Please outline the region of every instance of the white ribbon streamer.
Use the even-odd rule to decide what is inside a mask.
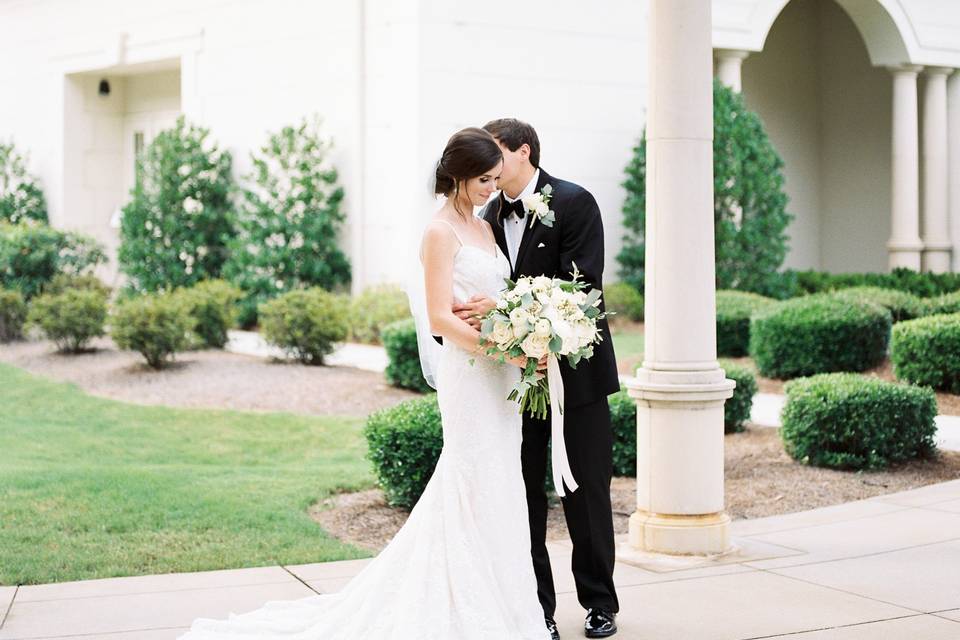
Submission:
[[[572,474],[564,439],[563,418],[564,390],[558,358],[552,354],[548,358],[547,379],[550,391],[551,415],[552,461],[552,474],[556,492],[561,497],[566,497],[564,482],[568,488],[572,494],[579,487]]]

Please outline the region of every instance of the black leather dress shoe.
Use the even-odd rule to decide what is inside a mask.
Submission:
[[[560,640],[560,637],[556,623],[553,617],[545,616],[545,620],[546,626],[551,635],[551,640]]]
[[[584,624],[585,634],[587,638],[604,638],[614,635],[617,631],[617,627],[615,621],[615,614],[604,609],[597,608],[593,608],[588,611]]]

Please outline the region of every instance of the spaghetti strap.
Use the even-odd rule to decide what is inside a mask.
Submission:
[[[454,227],[451,223],[447,221],[442,219],[437,220],[449,226],[451,230],[454,234],[460,245],[463,247],[464,243]]]

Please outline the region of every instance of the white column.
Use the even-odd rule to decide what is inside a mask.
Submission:
[[[714,232],[713,215],[711,0],[651,0],[649,32],[649,102],[647,127],[646,312],[645,359],[635,378],[627,385],[638,406],[637,461],[637,510],[630,518],[629,544],[620,550],[621,559],[641,551],[674,554],[714,554],[729,551],[729,518],[724,512],[723,405],[734,387],[716,361]]]
[[[960,71],[955,71],[949,78],[947,87],[948,101],[948,184],[949,225],[953,248],[952,259],[952,270],[960,272]]]
[[[948,184],[947,77],[953,69],[938,67],[932,67],[925,70],[925,77],[922,126],[923,134],[922,224],[924,248],[922,263],[923,270],[938,273],[949,272],[951,265],[951,245],[948,220]]]
[[[891,237],[887,244],[890,268],[905,267],[919,271],[921,266],[921,252],[923,244],[919,236],[919,151],[918,126],[917,74],[923,67],[904,65],[890,68],[894,78],[893,87],[892,158]]]
[[[748,57],[749,52],[741,50],[716,49],[717,69],[717,77],[723,84],[731,88],[737,92],[742,92],[742,61]]]

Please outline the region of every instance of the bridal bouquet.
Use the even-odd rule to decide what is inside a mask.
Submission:
[[[593,345],[603,340],[596,322],[607,315],[599,310],[601,291],[594,289],[588,291],[574,263],[573,279],[569,281],[543,276],[533,277],[525,276],[514,282],[508,279],[506,289],[495,308],[484,317],[481,324],[481,338],[493,343],[487,351],[490,356],[499,353],[512,357],[525,356],[529,358],[520,380],[507,397],[511,400],[519,400],[520,410],[542,419],[547,417],[547,408],[551,405],[549,378],[555,379],[561,388],[557,390],[561,400],[555,407],[555,412],[562,412],[562,382],[559,377],[558,359],[563,356],[574,369],[581,359],[589,359],[593,354]],[[555,375],[545,375],[537,370],[538,359],[548,355],[548,373],[555,369]]]

